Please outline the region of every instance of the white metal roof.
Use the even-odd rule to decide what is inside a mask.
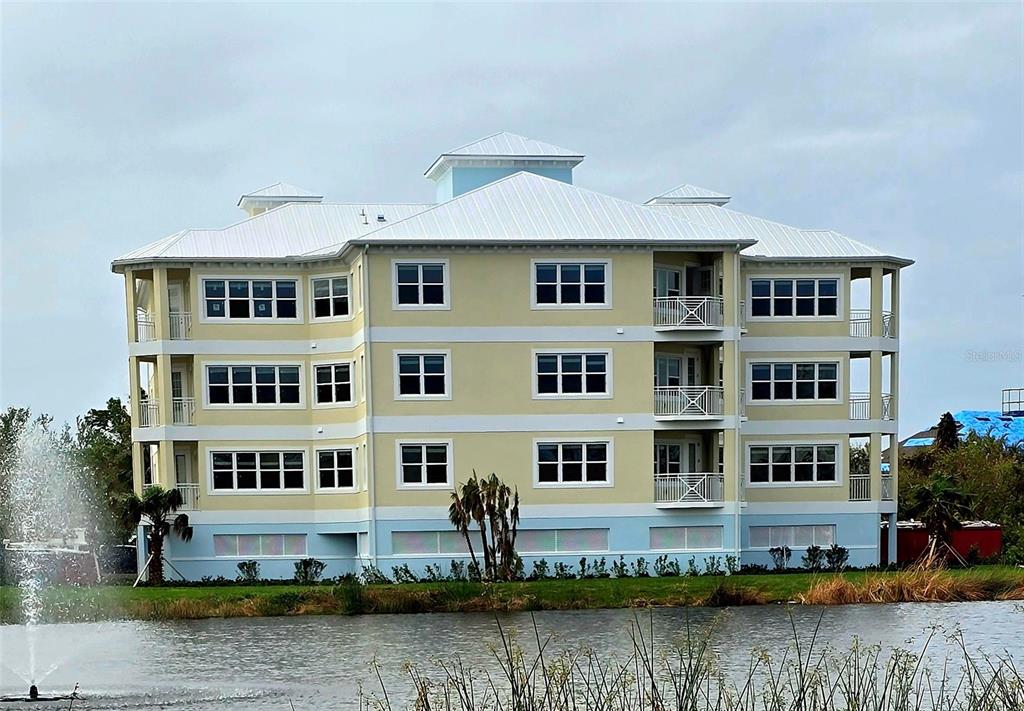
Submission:
[[[753,258],[822,259],[834,258],[839,259],[861,258],[870,259],[890,258],[896,261],[910,263],[910,260],[899,258],[830,230],[812,230],[802,229],[710,204],[696,204],[677,203],[673,204],[651,204],[650,208],[682,217],[695,223],[723,230],[757,240],[757,243],[744,249],[742,255]]]
[[[405,241],[438,243],[462,241],[475,243],[495,241],[586,241],[605,242],[688,241],[714,240],[735,243],[744,237],[734,232],[693,222],[676,215],[598,193],[528,172],[518,172],[371,233],[360,239],[360,243],[380,243],[392,241]]]
[[[265,198],[297,197],[302,198],[322,198],[323,196],[287,183],[280,182],[243,195],[242,197]]]
[[[573,167],[583,161],[584,154],[509,132],[499,132],[443,153],[437,158],[425,172],[425,176],[432,179],[450,164],[473,163],[482,160],[528,160],[543,161],[549,164],[564,165]]]
[[[730,200],[730,196],[690,184],[682,184],[666,192],[647,201],[647,205],[657,204],[696,203],[707,203],[719,205],[724,205]]]
[[[432,206],[428,204],[349,204],[289,203],[222,229],[188,229],[147,245],[119,257],[114,263],[162,260],[245,259],[269,259],[298,257],[325,247],[335,246]],[[378,221],[379,214],[384,216],[384,222]]]

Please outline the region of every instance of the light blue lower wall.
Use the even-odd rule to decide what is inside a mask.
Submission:
[[[643,556],[653,574],[654,560],[663,554],[675,559],[685,571],[690,558],[703,571],[707,558],[715,556],[724,569],[726,555],[734,555],[736,550],[736,522],[732,515],[707,511],[680,511],[653,516],[566,517],[522,520],[519,529],[608,529],[608,551],[522,553],[525,569],[529,574],[535,561],[544,558],[552,569],[559,561],[577,570],[581,556],[592,562],[604,556],[608,569],[621,556],[629,565]],[[169,538],[166,554],[170,564],[187,579],[198,580],[204,577],[236,578],[238,562],[244,557],[229,558],[214,556],[213,534],[306,534],[308,555],[326,563],[325,578],[359,572],[363,566],[358,556],[357,534],[368,532],[368,521],[330,524],[195,524],[193,539],[188,543]],[[749,546],[749,526],[836,525],[836,542],[849,549],[851,566],[861,567],[878,564],[879,516],[873,513],[843,514],[744,514],[740,521],[741,560],[743,564],[771,565],[771,557],[767,550],[752,550]],[[406,565],[420,576],[428,564],[448,572],[452,559],[468,562],[469,555],[395,555],[392,549],[392,533],[396,531],[453,531],[447,519],[409,519],[398,521],[376,521],[377,566],[390,577],[395,566]],[[722,548],[714,550],[650,550],[650,528],[658,526],[723,526]],[[266,579],[291,579],[297,557],[259,557],[261,576]],[[799,567],[804,550],[794,547],[790,566]],[[175,571],[167,567],[166,578],[177,579]],[[479,555],[479,540],[474,537],[474,548]]]

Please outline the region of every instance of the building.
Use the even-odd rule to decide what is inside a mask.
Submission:
[[[332,576],[371,562],[386,571],[402,562],[417,570],[465,556],[462,542],[446,520],[453,483],[494,471],[522,494],[519,546],[528,570],[535,559],[576,563],[581,556],[635,559],[741,556],[744,563],[767,563],[769,548],[844,545],[854,566],[879,561],[880,517],[894,521],[897,470],[883,476],[879,454],[897,433],[900,269],[913,263],[827,230],[800,229],[730,210],[728,196],[685,184],[639,205],[574,186],[573,171],[584,154],[503,132],[440,155],[425,173],[437,190],[435,204],[335,204],[295,186],[279,184],[241,196],[247,218],[224,229],[187,229],[119,257],[111,268],[125,277],[136,488],[154,483],[183,490],[195,532],[192,542],[169,541],[168,557],[185,576],[234,575],[238,560],[258,559],[266,577],[289,577],[298,557],[321,558]],[[848,476],[849,440],[863,436],[872,443],[870,477]]]
[[[961,410],[951,415],[957,424],[959,437],[964,440],[971,434],[981,437],[992,437],[1005,440],[1008,445],[1024,445],[1024,388],[1008,388],[1002,390],[1001,410]],[[917,432],[899,443],[902,448],[913,450],[918,448],[929,447],[934,444],[938,428],[937,424],[933,427]]]

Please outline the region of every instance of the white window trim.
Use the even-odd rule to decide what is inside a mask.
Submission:
[[[356,312],[354,289],[352,272],[337,272],[335,273],[308,275],[309,286],[307,303],[309,324],[352,321]],[[314,295],[313,280],[336,279],[346,277],[348,285],[349,314],[344,316],[315,317],[314,309]]]
[[[393,392],[395,401],[443,401],[452,399],[452,358],[450,349],[395,349],[393,353]],[[444,374],[445,390],[445,395],[404,395],[400,394],[400,385],[399,360],[400,356],[422,356],[424,355],[443,355],[445,366]]]
[[[844,372],[847,362],[843,357],[824,358],[758,357],[754,354],[748,354],[745,361],[745,397],[747,406],[776,406],[841,405],[846,403]],[[797,364],[828,364],[835,363],[837,367],[836,392],[836,398],[828,399],[795,399],[795,371],[794,375],[794,398],[786,399],[753,400],[752,388],[752,367],[754,363],[763,364],[794,364],[794,370]]]
[[[349,445],[327,446],[314,448],[311,469],[314,479],[314,492],[331,494],[340,493],[356,493],[360,491],[360,478],[359,445]],[[340,450],[348,450],[352,453],[353,471],[353,485],[349,487],[321,487],[319,476],[319,453],[324,452],[336,452]]]
[[[747,275],[745,305],[747,321],[760,322],[793,322],[804,323],[820,321],[837,322],[846,320],[845,301],[845,295],[849,281],[846,274],[836,273],[758,273]],[[837,303],[836,316],[752,316],[753,307],[752,280],[773,280],[775,279],[802,279],[806,280],[837,279]]]
[[[706,458],[702,438],[698,435],[685,435],[677,437],[668,438],[668,434],[664,432],[664,436],[655,435],[654,444],[652,471],[655,475],[673,475],[678,473],[657,472],[657,446],[680,446],[680,468],[686,468],[688,450],[687,445],[697,443],[702,464]],[[692,472],[681,471],[677,474],[712,474],[716,473],[702,466],[698,471]]]
[[[310,491],[310,469],[309,448],[303,447],[296,447],[263,445],[241,446],[220,446],[212,445],[203,448],[203,461],[205,462],[206,494],[212,496],[287,496],[308,495]],[[213,483],[213,454],[215,452],[256,452],[299,453],[303,454],[303,475],[304,487],[300,489],[250,489],[238,490],[214,489]]]
[[[796,441],[792,440],[773,440],[771,441],[749,441],[744,444],[743,484],[745,488],[775,489],[790,488],[833,488],[846,486],[845,468],[844,464],[848,455],[841,441],[835,440]],[[785,482],[750,482],[750,465],[751,461],[750,452],[751,447],[769,447],[773,446],[797,447],[804,446],[834,446],[836,450],[836,476],[835,481]]]
[[[608,258],[573,258],[564,256],[545,259],[531,259],[530,266],[530,298],[531,310],[607,310],[613,308],[612,275],[612,260]],[[601,304],[560,304],[538,304],[536,296],[536,264],[605,264],[605,301]]]
[[[305,276],[301,274],[265,275],[238,274],[227,276],[216,274],[197,274],[194,279],[196,284],[195,303],[197,307],[199,322],[206,324],[271,324],[275,325],[288,324],[300,324],[305,323],[304,292]],[[233,281],[275,281],[279,280],[294,281],[296,285],[296,318],[258,318],[251,315],[247,318],[213,317],[208,317],[206,313],[205,281]],[[225,289],[229,288],[225,282]]]
[[[597,400],[613,398],[613,357],[611,349],[598,349],[556,348],[554,349],[535,349],[531,350],[532,390],[532,398],[536,400]],[[538,374],[537,361],[539,355],[591,355],[595,354],[606,355],[606,393],[540,393],[538,386]]]
[[[305,363],[301,361],[283,361],[275,360],[263,362],[253,361],[248,362],[232,361],[205,361],[201,363],[202,377],[202,400],[204,410],[298,410],[305,409],[307,401],[306,392]],[[247,403],[238,404],[224,403],[212,404],[209,399],[209,387],[208,370],[210,366],[217,367],[266,367],[273,366],[298,367],[299,377],[299,403],[275,403],[271,404]]]
[[[454,490],[454,447],[452,439],[400,439],[395,441],[395,473],[396,489],[401,490]],[[447,469],[448,481],[443,484],[429,484],[425,483],[413,484],[404,483],[402,477],[402,464],[401,451],[403,445],[447,445]]]
[[[432,258],[425,256],[421,258],[412,258],[392,259],[390,269],[392,292],[392,310],[427,311],[442,311],[451,309],[451,272],[448,258]],[[443,304],[399,304],[398,293],[397,266],[406,264],[441,264],[443,269]]]
[[[764,547],[760,546],[755,547],[750,544],[751,534],[750,529],[755,528],[785,528],[808,527],[812,528],[828,526],[833,529],[833,542],[838,544],[838,528],[836,522],[824,522],[820,523],[779,524],[752,524],[747,527],[747,536],[748,546],[743,550],[760,551],[769,551],[773,546]],[[809,546],[790,546],[791,551],[805,551]]]
[[[347,359],[325,359],[310,362],[310,400],[312,409],[320,410],[337,409],[354,408],[359,401],[357,370],[355,361]],[[316,377],[316,367],[321,366],[350,365],[350,379],[351,383],[350,400],[346,402],[336,403],[318,403],[316,391],[317,386]]]
[[[533,488],[542,489],[581,489],[614,488],[614,438],[586,437],[546,437],[534,439],[532,445]],[[539,470],[540,466],[538,448],[542,444],[602,444],[606,445],[606,482],[539,482]]]
[[[256,556],[246,555],[224,556],[218,556],[214,553],[214,559],[221,560],[247,560],[251,559],[262,560],[266,559],[275,560],[288,559],[297,560],[308,557],[309,545],[309,534],[304,532],[291,532],[283,533],[279,532],[257,533],[237,533],[219,532],[213,534],[213,537],[222,536],[234,536],[232,537],[247,536],[299,535],[303,536],[305,543],[305,552],[301,554],[261,555]]]

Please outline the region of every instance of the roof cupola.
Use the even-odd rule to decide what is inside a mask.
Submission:
[[[251,217],[284,204],[296,202],[311,203],[321,203],[324,197],[287,183],[277,183],[241,196],[237,205]]]

